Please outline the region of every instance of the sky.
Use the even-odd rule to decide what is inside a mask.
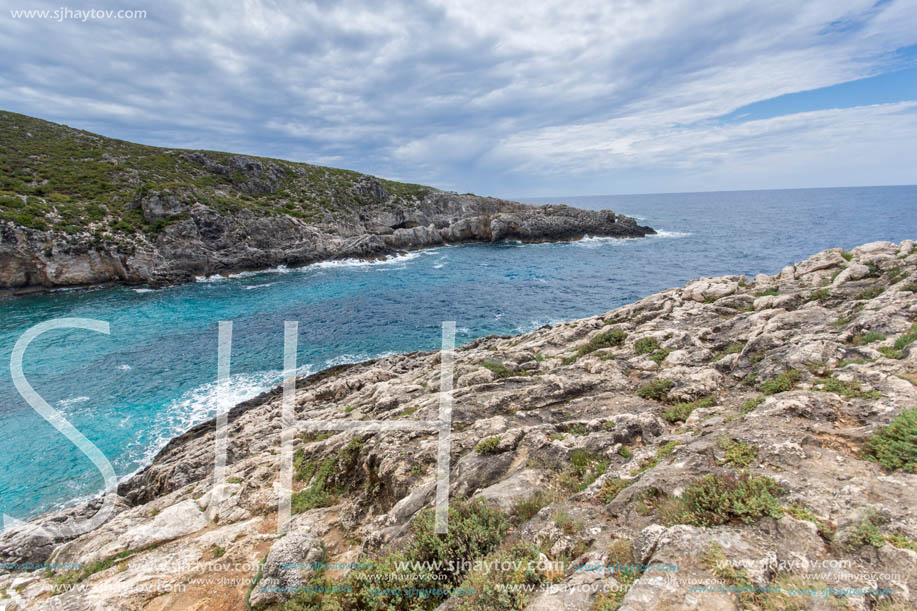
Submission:
[[[159,146],[230,151],[335,166],[461,192],[517,197],[899,184],[917,184],[917,3],[913,0],[756,0],[631,0],[495,2],[491,0],[262,1],[216,2],[97,0],[85,5],[29,0],[0,0],[0,107],[114,137]],[[146,10],[145,19],[83,18],[73,10]],[[14,17],[22,9],[72,12],[59,18]]]

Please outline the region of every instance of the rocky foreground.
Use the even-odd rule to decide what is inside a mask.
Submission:
[[[83,563],[77,570],[7,571],[0,576],[0,606],[9,609],[364,609],[782,609],[914,609],[917,598],[917,246],[907,241],[824,251],[773,276],[704,278],[604,314],[519,336],[482,338],[456,350],[449,533],[441,538],[432,533],[437,434],[430,432],[309,432],[302,420],[436,420],[439,407],[440,353],[414,353],[334,368],[298,381],[293,521],[286,536],[277,536],[281,396],[278,390],[236,407],[230,414],[228,479],[213,485],[214,424],[201,425],[170,443],[149,468],[121,486],[117,515],[100,528],[73,540],[48,542],[21,528],[0,538],[4,562]],[[38,521],[61,522],[94,512],[91,503]],[[411,569],[410,562],[442,564]]]

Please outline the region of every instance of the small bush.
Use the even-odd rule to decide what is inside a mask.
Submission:
[[[880,515],[875,511],[871,511],[863,520],[848,532],[843,541],[845,549],[849,552],[853,552],[867,545],[879,548],[885,544],[885,538],[878,527],[885,522],[885,518]]]
[[[748,413],[752,411],[757,407],[762,404],[765,400],[765,396],[759,396],[754,398],[747,400],[740,405],[739,409],[744,413]]]
[[[869,300],[874,298],[878,296],[883,293],[885,289],[879,286],[875,286],[866,289],[856,294],[854,298],[856,300]]]
[[[560,476],[558,481],[564,489],[574,492],[580,492],[590,485],[607,470],[610,461],[593,455],[585,450],[577,449],[571,453],[571,465]]]
[[[885,536],[886,541],[895,547],[903,549],[908,549],[917,552],[917,542],[916,542],[903,533],[899,532],[895,532]]]
[[[572,363],[581,357],[601,349],[615,347],[622,345],[627,337],[627,333],[619,329],[613,329],[606,332],[601,333],[592,338],[587,344],[578,348],[573,355],[564,359],[562,364],[567,365]]]
[[[728,437],[723,437],[718,440],[718,446],[725,451],[725,456],[722,463],[735,467],[743,468],[749,465],[756,459],[758,448],[752,445],[747,445],[736,441]]]
[[[697,480],[685,491],[680,500],[680,522],[697,526],[708,527],[731,523],[751,523],[764,516],[778,517],[782,516],[782,508],[776,496],[781,490],[775,481],[768,477],[751,477],[746,472],[738,476],[733,474],[719,475],[707,475]]]
[[[877,341],[881,341],[885,339],[884,335],[877,332],[871,331],[865,334],[857,334],[848,342],[855,346],[860,346],[872,343]]]
[[[547,577],[537,569],[541,551],[535,545],[526,543],[516,543],[507,550],[495,553],[485,558],[484,562],[497,564],[481,566],[508,566],[513,568],[509,570],[471,570],[458,589],[475,593],[473,595],[457,596],[459,611],[493,611],[522,609],[527,605],[536,586],[548,581]]]
[[[639,355],[652,353],[660,347],[657,339],[652,337],[645,337],[640,339],[635,342],[634,347],[635,353]]]
[[[500,435],[494,435],[486,438],[480,441],[475,447],[475,451],[480,454],[491,454],[496,453],[501,440]]]
[[[755,297],[772,296],[777,296],[779,293],[778,288],[771,288],[766,290],[760,291],[755,293]]]
[[[659,366],[671,352],[671,350],[661,348],[661,349],[655,351],[649,358],[653,361]]]
[[[676,441],[671,441],[658,448],[653,458],[645,460],[635,470],[631,471],[631,475],[637,475],[655,466],[664,458],[670,455],[680,443]]]
[[[618,449],[617,453],[626,459],[628,459],[632,457],[632,452],[627,448],[628,447],[623,445]]]
[[[556,495],[539,488],[530,496],[523,499],[517,499],[513,505],[512,512],[513,521],[519,524],[524,523],[533,517],[543,508],[549,505],[556,500]]]
[[[861,457],[867,460],[877,462],[889,471],[900,470],[911,473],[917,473],[917,407],[901,412],[890,424],[879,431],[869,439],[862,450]]]
[[[775,378],[761,383],[758,388],[764,395],[770,395],[782,392],[786,392],[792,390],[796,385],[802,376],[800,372],[796,370],[789,370],[779,375]]]
[[[836,393],[851,398],[880,398],[882,394],[877,391],[862,391],[858,382],[854,381],[843,381],[833,378],[819,378],[815,380],[815,391]]]
[[[813,292],[808,299],[810,301],[815,301],[824,302],[830,298],[830,294],[827,288],[823,288]]]
[[[717,403],[715,397],[707,397],[688,403],[680,403],[665,411],[662,416],[665,420],[671,423],[682,421],[686,421],[690,415],[695,409],[711,407]]]
[[[626,480],[619,478],[614,478],[604,482],[598,496],[601,501],[606,504],[610,503],[620,492],[633,483],[633,480]]]
[[[507,367],[500,363],[488,361],[483,361],[481,365],[492,372],[496,378],[500,379],[512,377],[520,375],[507,368]]]
[[[636,392],[636,395],[645,399],[651,399],[659,401],[665,401],[670,391],[674,388],[675,384],[672,380],[666,379],[659,379],[645,384],[639,387]]]
[[[743,342],[734,342],[728,346],[722,351],[713,358],[713,362],[719,361],[726,356],[732,354],[740,353],[744,349],[745,343]]]
[[[896,339],[894,346],[895,350],[902,350],[912,343],[917,342],[917,324],[914,324],[908,331]]]

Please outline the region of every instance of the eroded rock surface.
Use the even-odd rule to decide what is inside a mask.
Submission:
[[[450,458],[450,497],[480,499],[506,516],[505,541],[489,554],[501,554],[515,544],[536,545],[535,557],[553,567],[536,573],[543,588],[514,595],[513,608],[566,609],[910,609],[917,605],[917,480],[914,464],[893,471],[865,458],[864,449],[880,430],[917,403],[917,254],[913,242],[865,244],[849,253],[833,248],[772,276],[702,279],[595,317],[543,328],[523,336],[482,338],[456,349]],[[99,529],[70,541],[49,542],[22,530],[0,536],[0,552],[6,562],[43,561],[98,563],[86,574],[6,570],[0,574],[1,605],[9,609],[235,609],[250,604],[280,607],[288,596],[310,609],[296,587],[318,583],[309,563],[381,562],[385,555],[414,541],[421,516],[435,501],[438,435],[433,431],[309,432],[305,420],[433,421],[439,416],[440,354],[413,353],[342,366],[297,381],[294,516],[285,535],[277,535],[281,451],[280,394],[277,390],[237,407],[230,413],[228,481],[212,482],[214,423],[198,426],[169,444],[149,467],[121,487],[116,515]],[[743,506],[713,503],[714,514],[701,519],[687,502],[705,476],[725,484],[753,480],[768,489],[776,504],[751,506],[768,498],[762,493]],[[494,600],[459,596],[427,603],[444,608],[501,608]],[[40,518],[44,522],[91,514],[91,505]],[[322,572],[325,583],[346,583],[349,567]],[[787,594],[792,589],[814,592],[831,587],[846,595]],[[248,591],[255,576],[281,588]],[[897,449],[917,457],[913,433]],[[85,588],[58,593],[51,589],[69,581]],[[480,589],[486,577],[468,578]],[[621,565],[644,567],[627,573]]]

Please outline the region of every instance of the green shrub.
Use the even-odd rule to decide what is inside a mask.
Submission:
[[[880,286],[875,286],[863,290],[855,295],[854,300],[869,300],[874,298],[878,296],[883,293],[885,289]]]
[[[880,430],[867,441],[860,456],[867,460],[877,462],[890,471],[901,469],[906,472],[917,473],[917,407],[901,412],[890,424]]]
[[[756,459],[758,450],[757,446],[743,444],[729,437],[721,437],[718,441],[718,446],[725,451],[725,456],[722,463],[735,467],[743,468],[749,465]]]
[[[653,458],[645,460],[635,469],[631,471],[631,475],[635,476],[655,466],[664,458],[665,458],[671,454],[680,443],[676,441],[670,441],[659,447],[656,452]]]
[[[660,349],[655,351],[649,358],[653,361],[659,366],[672,351],[667,349]]]
[[[740,405],[739,409],[744,413],[748,413],[752,411],[757,407],[762,404],[765,400],[765,396],[759,396],[754,398],[747,400]]]
[[[854,381],[843,381],[833,378],[817,378],[814,382],[816,391],[836,393],[851,398],[870,398],[874,399],[882,397],[878,391],[862,391],[858,382]]]
[[[887,520],[875,511],[871,511],[868,515],[861,520],[857,525],[848,532],[843,541],[845,549],[849,552],[853,552],[867,545],[879,548],[885,544],[885,538],[878,527]]]
[[[771,288],[766,290],[760,291],[755,293],[755,297],[772,296],[778,296],[779,292],[778,288]]]
[[[662,416],[665,420],[671,423],[682,421],[686,421],[690,415],[695,409],[711,407],[717,403],[715,397],[706,397],[687,403],[683,402],[676,405],[665,411]]]
[[[666,379],[659,379],[645,384],[639,387],[636,392],[636,395],[645,399],[651,399],[659,401],[665,401],[670,391],[674,388],[675,384],[672,380]]]
[[[488,361],[483,361],[481,365],[492,372],[496,378],[500,379],[512,377],[520,375],[520,374],[514,372],[500,363]]]
[[[632,484],[634,480],[627,480],[619,478],[614,478],[604,482],[598,496],[601,501],[606,504],[610,503],[621,491]]]
[[[514,502],[511,515],[514,521],[518,524],[524,523],[533,517],[543,508],[553,503],[556,499],[556,495],[539,488],[531,495],[523,499],[518,499]]]
[[[853,259],[853,254],[849,252],[845,251],[844,250],[841,254],[844,259],[849,262]]]
[[[830,298],[830,294],[827,288],[823,288],[813,292],[808,299],[810,301],[817,301],[822,302],[826,301]]]
[[[635,342],[634,347],[635,353],[639,355],[652,353],[660,347],[657,339],[653,337],[645,337],[640,339]]]
[[[896,339],[894,346],[895,349],[900,351],[902,350],[912,343],[917,342],[917,324],[914,324],[909,330]]]
[[[560,476],[558,480],[563,489],[573,492],[580,492],[590,485],[607,470],[610,461],[593,455],[586,450],[576,449],[571,452],[571,464]]]
[[[338,584],[341,588],[329,593],[309,593],[311,605],[299,608],[323,608],[356,611],[365,609],[394,610],[434,609],[449,596],[434,593],[427,597],[410,596],[408,592],[401,593],[401,588],[411,589],[446,590],[456,587],[465,580],[469,566],[485,558],[495,550],[505,538],[509,528],[509,522],[502,512],[480,500],[460,501],[451,501],[448,512],[448,533],[440,536],[434,532],[435,509],[423,509],[411,523],[412,540],[403,549],[372,560],[369,567],[354,570]],[[413,563],[432,565],[443,567],[440,573],[413,568]],[[379,584],[393,583],[391,590]]]
[[[792,390],[800,380],[802,376],[800,372],[796,370],[789,370],[779,375],[775,378],[761,383],[758,388],[764,395],[769,395]]]
[[[632,453],[627,446],[623,445],[621,445],[617,452],[618,454],[626,459],[628,459],[632,457]]]
[[[524,608],[531,598],[535,587],[548,580],[537,568],[541,552],[536,545],[524,543],[516,543],[504,551],[493,553],[485,559],[486,563],[499,563],[491,566],[512,566],[512,570],[471,570],[458,589],[474,594],[456,596],[458,611],[511,611]],[[530,591],[526,586],[532,587]]]
[[[496,453],[501,440],[500,435],[493,435],[482,440],[475,446],[475,451],[480,454],[491,454]]]
[[[910,283],[901,287],[902,292],[903,291],[912,292],[917,292],[917,283]]]
[[[708,527],[731,523],[751,523],[764,516],[778,517],[782,516],[782,508],[776,496],[781,490],[775,481],[768,477],[752,477],[745,472],[738,476],[731,474],[713,474],[702,477],[690,485],[680,499],[680,514],[676,514],[679,522],[697,526]]]
[[[724,350],[719,353],[713,358],[713,362],[719,361],[726,356],[731,354],[740,353],[744,349],[745,343],[743,342],[734,342],[726,347]]]
[[[895,547],[903,549],[908,549],[917,552],[917,543],[912,539],[903,533],[899,532],[895,532],[885,536],[886,541]]]
[[[564,359],[562,364],[567,365],[572,363],[581,357],[601,349],[615,347],[622,345],[627,337],[627,333],[619,329],[613,329],[596,335],[586,344],[578,348],[573,355]]]
[[[857,334],[848,342],[856,346],[860,346],[875,342],[876,341],[881,341],[885,339],[884,335],[877,332],[871,331],[865,334]]]

